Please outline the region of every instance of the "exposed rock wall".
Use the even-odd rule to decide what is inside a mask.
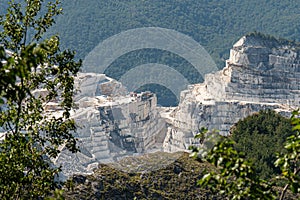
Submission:
[[[221,134],[225,135],[229,134],[230,127],[239,120],[251,114],[263,109],[273,109],[285,115],[289,115],[290,111],[300,106],[300,55],[299,46],[282,45],[277,41],[269,41],[259,36],[244,36],[235,44],[231,50],[230,57],[226,62],[226,67],[222,70],[206,75],[204,83],[200,84],[192,85],[185,91],[181,92],[181,100],[179,106],[167,117],[170,125],[166,138],[164,146],[166,151],[175,151],[179,149],[186,149],[191,145],[197,142],[193,138],[199,128],[206,127],[219,130]]]
[[[149,92],[138,94],[133,93],[129,95],[126,94],[126,90],[120,83],[101,74],[79,74],[76,80],[76,85],[80,92],[75,97],[78,108],[74,112],[72,116],[76,121],[79,127],[76,134],[81,153],[73,154],[67,151],[62,151],[54,164],[63,166],[63,174],[67,176],[77,173],[91,173],[93,168],[100,163],[107,163],[129,155],[134,155],[149,152],[156,150],[161,150],[162,145],[166,132],[166,123],[160,116],[156,107],[157,101],[156,96]]]
[[[63,171],[65,175],[84,172],[88,173],[99,163],[111,162],[128,155],[136,155],[157,150],[162,150],[171,152],[187,150],[189,146],[198,143],[194,136],[201,127],[206,127],[211,130],[216,128],[223,135],[229,134],[230,129],[234,123],[243,118],[262,109],[272,109],[288,116],[290,111],[300,106],[300,56],[299,47],[283,45],[276,41],[271,41],[254,36],[245,36],[236,43],[231,50],[230,57],[226,62],[226,67],[222,70],[206,75],[204,83],[192,85],[186,90],[182,92],[179,106],[175,108],[156,108],[156,96],[148,92],[137,94],[133,93],[129,95],[122,84],[103,75],[95,74],[80,74],[76,80],[76,84],[80,91],[75,98],[78,108],[73,115],[80,127],[77,134],[81,151],[80,153],[74,154],[64,151],[56,161],[57,165],[63,164]],[[168,128],[165,127],[168,122]]]

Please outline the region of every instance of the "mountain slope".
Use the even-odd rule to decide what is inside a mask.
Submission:
[[[261,32],[272,35],[298,41],[300,40],[300,16],[299,12],[300,6],[300,1],[296,0],[273,1],[263,0],[254,0],[250,1],[238,0],[233,1],[217,0],[143,0],[130,0],[126,1],[118,0],[66,0],[61,3],[64,9],[64,15],[55,18],[57,22],[51,30],[49,34],[53,34],[58,33],[61,38],[61,44],[62,48],[69,48],[77,51],[78,58],[84,59],[87,54],[95,48],[99,43],[112,36],[127,30],[144,27],[160,27],[174,30],[182,33],[192,38],[205,48],[215,61],[219,69],[224,67],[224,62],[229,56],[229,49],[236,40],[247,33],[255,30]],[[190,63],[176,55],[162,50],[152,49],[131,52],[118,58],[106,69],[105,73],[109,76],[118,80],[125,73],[130,69],[136,66],[148,63],[160,63],[178,69],[180,73],[191,83],[203,82],[203,78],[194,68]],[[178,102],[173,94],[167,89],[157,85],[152,85],[142,88],[142,90],[150,90],[158,94],[159,104],[166,106],[175,106]],[[4,13],[5,6],[6,2],[0,2],[0,14]],[[97,72],[96,68],[88,71]]]
[[[211,199],[215,196],[215,199],[223,199],[214,195],[213,195],[208,191],[197,186],[197,182],[203,174],[203,170],[211,168],[210,164],[198,162],[188,157],[190,156],[186,153],[173,163],[166,167],[156,171],[141,173],[126,173],[106,165],[99,165],[99,167],[94,174],[86,177],[82,176],[75,176],[73,179],[75,186],[72,191],[68,191],[65,195],[66,199]],[[146,166],[149,164],[151,158],[158,162],[157,157],[158,153],[146,156],[149,160],[144,160]],[[142,160],[142,158],[135,158],[135,160]],[[174,155],[174,154],[166,155],[166,157]]]
[[[94,174],[87,176],[78,175],[73,177],[73,189],[66,191],[64,195],[66,199],[101,199],[105,200],[128,199],[159,199],[163,200],[182,199],[186,200],[195,199],[208,200],[213,199],[217,200],[226,199],[226,197],[212,194],[209,190],[202,188],[197,185],[197,181],[208,171],[215,170],[214,166],[206,162],[199,162],[189,157],[189,153],[176,153],[170,154],[157,152],[143,157],[135,157],[128,160],[133,161],[134,159],[135,163],[130,163],[125,160],[119,162],[134,168],[138,162],[141,167],[146,166],[149,170],[149,163],[160,162],[165,159],[174,156],[181,155],[178,159],[166,167],[153,171],[141,173],[130,172],[130,173],[120,171],[113,167],[112,166],[100,164],[98,168],[94,172]],[[289,190],[287,193],[286,199],[299,199],[299,195],[293,195]],[[276,190],[280,191],[283,189],[276,186]],[[159,156],[163,160],[158,160]]]
[[[101,41],[113,35],[129,29],[144,27],[161,27],[175,30],[191,36],[208,50],[216,59],[227,58],[227,51],[235,40],[246,33],[255,30],[280,37],[298,40],[300,31],[299,24],[300,15],[299,14],[300,2],[296,0],[275,1],[259,0],[246,1],[240,0],[235,1],[203,0],[193,1],[195,0],[167,0],[163,1],[157,0],[146,0],[142,1],[132,0],[126,2],[119,0],[108,1],[100,0],[101,1],[91,0],[88,1],[80,0],[74,1],[64,1],[63,6],[65,15],[57,19],[57,24],[52,31],[60,33],[64,46],[78,50],[79,55],[82,59],[96,45]]]

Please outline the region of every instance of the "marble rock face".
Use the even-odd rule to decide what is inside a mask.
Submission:
[[[243,36],[233,47],[230,51],[230,57],[226,62],[226,67],[222,70],[206,75],[204,83],[192,85],[186,90],[181,93],[181,99],[178,107],[174,109],[167,117],[169,126],[164,145],[166,151],[175,151],[181,149],[186,149],[191,145],[198,142],[193,139],[200,127],[219,130],[221,135],[228,135],[230,131],[230,127],[239,120],[251,114],[263,109],[272,109],[288,116],[290,111],[300,106],[300,56],[299,46],[294,45],[284,45],[277,41],[272,39],[268,39],[257,36]]]
[[[157,100],[155,95],[149,92],[144,92],[140,94],[128,93],[121,83],[102,74],[84,73],[78,75],[75,82],[78,92],[75,99],[78,108],[74,110],[73,117],[79,126],[77,133],[78,142],[81,152],[74,154],[64,150],[55,161],[55,165],[62,165],[64,176],[69,176],[75,173],[89,173],[100,163],[109,163],[131,155],[138,155],[155,151],[177,152],[187,150],[191,145],[198,144],[198,140],[193,139],[195,135],[201,127],[206,127],[210,130],[217,129],[223,135],[230,135],[230,128],[239,120],[260,110],[269,109],[275,110],[283,115],[289,116],[291,111],[300,106],[300,57],[299,46],[285,45],[273,39],[250,35],[241,38],[230,51],[230,57],[226,62],[226,68],[206,75],[203,83],[191,85],[186,90],[182,91],[178,107],[170,108],[156,108]],[[56,110],[49,107],[50,111]]]
[[[69,176],[76,173],[91,173],[93,168],[97,167],[98,163],[107,163],[112,162],[129,155],[137,155],[162,149],[162,143],[165,137],[166,129],[166,123],[160,116],[156,107],[157,101],[156,96],[149,92],[144,92],[139,94],[133,93],[128,94],[122,84],[113,79],[109,78],[102,74],[82,73],[75,79],[75,84],[79,91],[75,98],[77,108],[72,115],[79,127],[75,134],[78,139],[78,144],[80,149],[79,153],[73,154],[64,149],[55,161],[56,166],[62,165],[63,176]]]

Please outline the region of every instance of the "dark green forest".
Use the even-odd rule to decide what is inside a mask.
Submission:
[[[300,2],[295,0],[276,1],[258,0],[245,1],[239,0],[235,1],[203,0],[193,1],[195,0],[146,0],[142,1],[132,0],[127,1],[115,0],[110,1],[82,0],[74,1],[63,1],[64,15],[57,18],[57,22],[52,31],[59,33],[62,39],[62,46],[76,49],[80,58],[84,58],[98,43],[107,38],[123,31],[130,29],[144,27],[161,27],[176,30],[192,37],[207,49],[208,52],[222,65],[222,59],[228,59],[229,49],[237,39],[248,32],[257,31],[293,40],[299,40],[300,26],[300,17],[299,12],[300,6]]]
[[[290,119],[286,118],[272,110],[261,110],[261,111],[245,118],[246,119],[242,119],[232,127],[231,131],[231,135],[232,139],[236,142],[234,147],[240,152],[245,152],[246,159],[251,160],[255,167],[257,173],[261,178],[265,179],[269,179],[279,174],[280,170],[275,167],[274,163],[276,160],[276,155],[280,153],[284,153],[284,143],[289,136],[295,134],[295,131],[292,131],[292,127]]]
[[[229,50],[233,44],[242,36],[250,32],[256,31],[292,40],[299,41],[300,29],[300,17],[299,12],[300,6],[300,2],[296,0],[275,1],[259,0],[244,1],[242,0],[220,0],[147,0],[130,0],[126,1],[118,0],[66,0],[61,2],[64,9],[64,15],[57,17],[55,26],[50,30],[49,35],[59,33],[61,40],[61,45],[62,49],[66,48],[75,49],[77,52],[77,57],[83,59],[93,48],[106,39],[114,35],[130,29],[146,27],[160,27],[174,30],[191,37],[205,48],[217,64],[218,68],[223,68],[225,61],[229,56]],[[147,51],[143,50],[131,52],[118,58],[109,66],[105,72],[107,75],[117,79],[129,69],[142,64],[149,63],[161,63],[175,68],[188,79],[190,83],[195,83],[203,81],[203,77],[193,69],[193,66],[185,60],[166,51],[154,49],[148,49]],[[157,85],[153,86],[148,86],[141,89],[143,90],[151,90],[158,93],[159,99],[159,103],[166,106],[171,105],[176,105],[176,99],[167,89]],[[0,2],[0,14],[4,13],[6,2]],[[85,69],[83,65],[83,70],[87,71],[91,71],[91,69]]]

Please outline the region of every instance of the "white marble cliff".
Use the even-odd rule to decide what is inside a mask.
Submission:
[[[181,92],[181,99],[178,107],[172,108],[157,108],[156,96],[149,92],[139,94],[127,92],[120,82],[116,81],[101,74],[85,73],[79,74],[76,80],[76,85],[79,91],[75,98],[77,108],[72,115],[79,126],[77,133],[78,142],[81,152],[74,154],[64,150],[55,161],[55,165],[62,165],[63,173],[67,176],[77,173],[91,173],[93,168],[100,163],[112,162],[128,155],[138,155],[154,151],[174,152],[187,150],[189,146],[199,142],[193,138],[201,127],[206,127],[211,130],[216,128],[223,135],[229,135],[231,126],[239,120],[262,109],[273,109],[284,115],[288,115],[294,109],[300,106],[300,50],[299,46],[289,44],[264,36],[252,34],[241,38],[233,47],[230,52],[230,57],[226,62],[226,67],[222,70],[206,75],[204,83],[192,85],[186,90]],[[49,106],[49,112],[56,112],[54,107]]]
[[[166,125],[165,120],[161,118],[156,107],[157,103],[155,95],[149,92],[144,92],[139,94],[133,93],[127,94],[126,90],[121,83],[102,74],[86,73],[81,73],[76,77],[75,84],[79,91],[75,98],[77,106],[72,116],[76,121],[78,128],[76,135],[80,149],[79,153],[73,154],[64,149],[55,161],[56,166],[62,165],[63,175],[68,176],[77,173],[91,173],[93,168],[97,167],[99,163],[107,163],[115,161],[125,156],[142,154],[142,153],[161,150],[162,144],[166,130]]]
[[[221,135],[228,135],[232,126],[239,120],[262,109],[272,109],[288,116],[290,111],[300,106],[300,55],[299,46],[290,44],[260,35],[251,34],[243,37],[236,43],[230,51],[230,57],[226,62],[226,67],[222,70],[206,75],[204,83],[192,85],[186,90],[181,93],[181,100],[179,106],[170,111],[166,117],[169,124],[168,132],[165,141],[164,146],[166,151],[174,151],[186,149],[191,145],[196,142],[193,138],[200,127],[208,127],[210,130],[215,129],[219,130]]]

